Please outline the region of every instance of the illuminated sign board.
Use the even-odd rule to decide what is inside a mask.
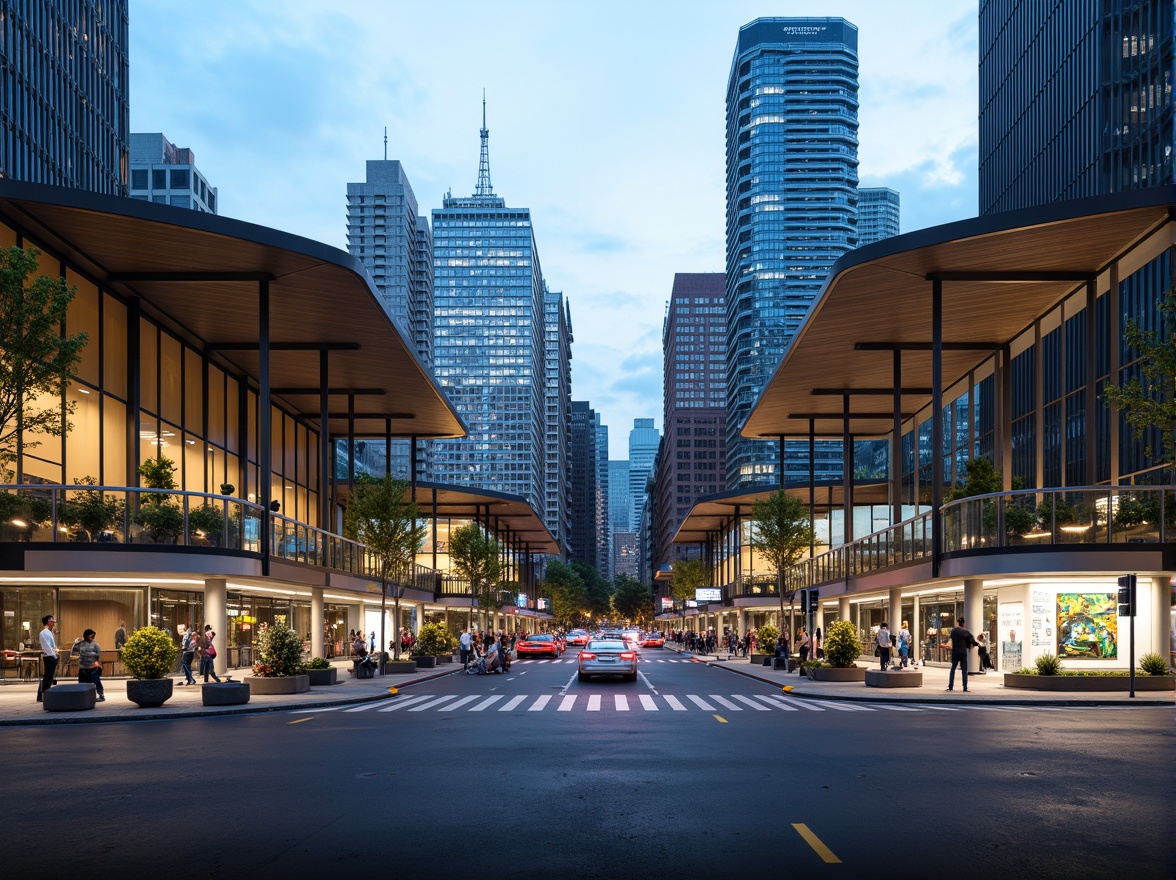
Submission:
[[[662,610],[672,610],[673,606],[673,599],[670,597],[661,597],[660,601]]]
[[[698,602],[713,602],[722,601],[722,591],[718,588],[699,588],[695,590],[695,600]]]

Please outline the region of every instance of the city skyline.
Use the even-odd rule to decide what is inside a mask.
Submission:
[[[661,322],[673,273],[719,271],[723,268],[723,98],[737,29],[760,15],[844,15],[861,30],[861,184],[892,187],[902,193],[904,232],[971,216],[977,213],[977,3],[907,4],[902,17],[869,3],[789,4],[767,11],[753,3],[626,6],[615,3],[550,7],[504,2],[489,12],[454,2],[423,10],[356,3],[324,13],[315,7],[210,2],[195,10],[144,1],[131,9],[131,131],[160,131],[197,152],[203,170],[218,184],[223,215],[269,225],[345,248],[344,184],[361,179],[366,161],[383,158],[384,125],[389,132],[388,158],[403,162],[424,213],[440,206],[445,192],[469,193],[476,179],[482,88],[486,87],[494,188],[512,204],[531,205],[546,278],[567,295],[577,322],[572,381],[575,397],[590,400],[612,430],[611,444],[622,447],[633,418],[652,416],[661,424]],[[449,56],[477,58],[469,63],[436,63]],[[235,27],[226,33],[222,22],[231,13]],[[502,52],[480,51],[488,43],[502,46]],[[917,53],[923,65],[906,64]]]

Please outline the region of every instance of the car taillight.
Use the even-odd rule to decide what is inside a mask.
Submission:
[[[625,660],[635,660],[637,655],[633,652],[623,652],[619,654],[620,659]]]
[[[580,659],[585,660],[592,660],[596,659],[597,655],[591,652],[582,651],[580,655]]]

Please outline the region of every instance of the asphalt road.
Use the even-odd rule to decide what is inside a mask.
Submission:
[[[762,870],[813,877],[1126,877],[1136,880],[1173,876],[1173,712],[1165,708],[936,708],[912,703],[888,706],[793,700],[769,685],[659,651],[645,652],[638,683],[604,679],[578,683],[573,649],[562,662],[518,661],[507,675],[448,676],[377,703],[337,709],[104,725],[10,728],[4,731],[0,876],[15,877],[66,871],[224,877],[372,876],[381,871],[426,878],[530,873],[563,877],[626,877]]]

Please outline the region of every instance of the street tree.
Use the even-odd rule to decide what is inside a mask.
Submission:
[[[582,619],[577,622],[580,626],[608,615],[611,606],[612,586],[593,566],[578,561],[571,563],[572,570],[578,575],[583,586],[581,601],[583,612]]]
[[[701,560],[679,558],[672,562],[671,570],[673,575],[670,588],[672,597],[682,602],[695,599],[697,589],[710,586],[710,576],[708,570]]]
[[[400,627],[400,601],[406,588],[412,581],[414,559],[426,536],[426,529],[417,504],[411,500],[410,487],[407,482],[388,475],[379,478],[364,474],[357,478],[349,495],[344,514],[344,535],[363,544],[375,559],[381,584],[381,653],[387,644],[384,613],[390,584],[393,588],[395,620]],[[394,647],[394,658],[399,660],[400,640],[398,632]]]
[[[450,534],[449,553],[454,569],[458,575],[469,581],[471,590],[483,615],[483,629],[489,628],[489,615],[498,608],[497,583],[501,575],[501,545],[497,539],[476,522],[472,522]]]
[[[73,428],[69,419],[76,405],[63,399],[88,338],[86,333],[64,335],[62,331],[76,288],[67,285],[64,278],[38,275],[38,249],[12,247],[0,250],[0,480],[9,481],[14,478],[14,466],[20,454],[38,448],[41,436],[59,437]]]
[[[575,626],[583,620],[586,609],[586,592],[585,585],[575,566],[566,564],[558,560],[552,560],[545,565],[544,586],[552,602],[552,614],[558,624],[565,627]]]
[[[814,538],[814,531],[807,512],[801,502],[780,490],[754,503],[752,513],[751,546],[776,570],[778,599],[780,606],[780,621],[784,616],[784,602],[787,597],[789,612],[789,629],[792,629],[793,604],[797,587],[795,581],[789,581],[787,571],[810,551]]]
[[[617,575],[612,601],[617,615],[635,625],[644,627],[646,623],[652,619],[653,611],[652,595],[648,587],[642,584],[638,580],[627,574]]]

